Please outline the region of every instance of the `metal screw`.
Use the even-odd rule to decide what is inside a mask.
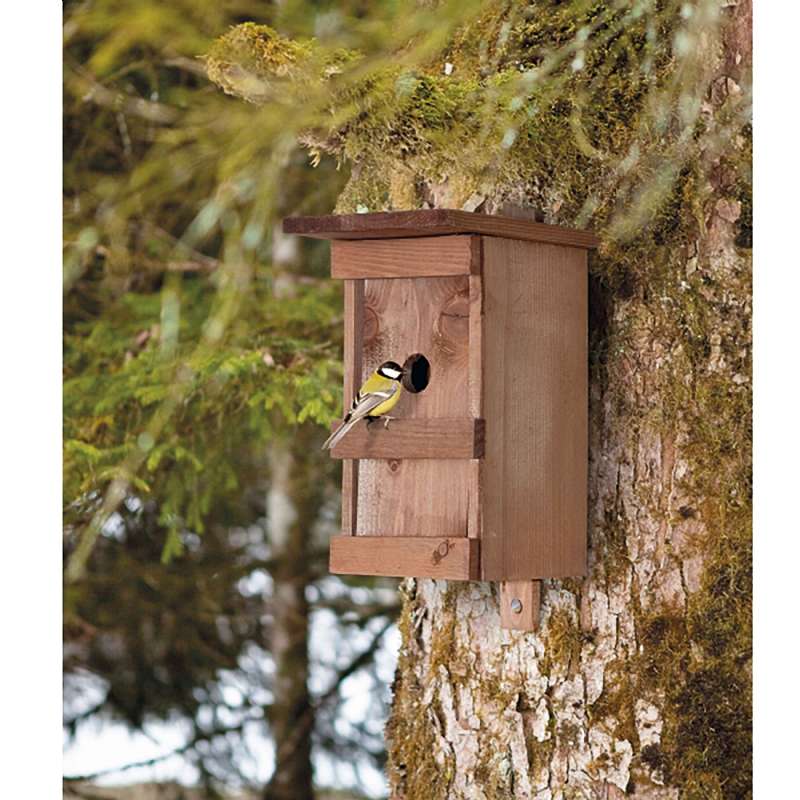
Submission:
[[[512,612],[519,615],[522,611],[523,606],[521,600],[517,598],[513,598],[511,602],[511,608]]]

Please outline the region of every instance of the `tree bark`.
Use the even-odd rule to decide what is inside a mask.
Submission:
[[[740,179],[720,155],[710,155],[697,233],[678,252],[655,253],[655,262],[668,264],[656,281],[621,280],[612,289],[592,271],[590,396],[589,573],[585,579],[544,581],[541,629],[534,634],[501,631],[496,585],[408,579],[403,585],[402,644],[387,735],[392,796],[397,800],[440,798],[535,798],[539,800],[634,797],[655,800],[690,798],[737,800],[750,796],[750,271],[748,231]],[[751,3],[729,4],[708,103],[717,106],[747,78],[750,59]],[[428,196],[447,207],[447,186],[432,188]],[[613,248],[601,251],[600,259],[613,258]],[[489,196],[487,210],[500,204]]]

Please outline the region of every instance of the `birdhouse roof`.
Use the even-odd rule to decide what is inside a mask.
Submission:
[[[285,218],[283,225],[283,232],[324,239],[357,239],[400,238],[462,234],[476,234],[539,242],[593,250],[599,243],[597,237],[590,231],[573,229],[512,217],[446,209],[427,209],[425,210],[381,212],[374,213],[294,217]]]

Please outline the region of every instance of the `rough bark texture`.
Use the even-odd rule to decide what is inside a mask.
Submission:
[[[677,248],[667,239],[659,252],[657,238],[649,265],[612,283],[604,279],[618,251],[606,245],[592,267],[589,525],[589,577],[544,583],[541,630],[534,635],[501,631],[496,586],[410,579],[404,583],[403,641],[387,732],[392,798],[528,798],[562,800],[569,798],[738,799],[750,796],[750,352],[750,280],[748,211],[737,174],[719,154],[709,154],[694,230]],[[750,3],[726,3],[727,16],[707,103],[710,113],[746,79],[749,62]],[[450,185],[427,186],[427,197],[443,207],[454,204]],[[680,217],[691,203],[683,183],[671,212]],[[486,198],[488,212],[509,195]],[[559,219],[544,208],[547,221]]]

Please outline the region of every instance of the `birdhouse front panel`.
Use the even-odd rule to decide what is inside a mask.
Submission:
[[[331,542],[331,571],[339,573],[511,581],[584,574],[586,561],[587,386],[587,250],[596,244],[593,235],[528,221],[460,212],[440,210],[288,219],[285,231],[332,239],[332,275],[345,281],[344,408],[375,382],[376,369],[387,362],[402,366],[403,391],[388,419],[344,419],[331,454],[343,460],[342,534]]]
[[[404,392],[391,414],[401,419],[470,419],[468,390],[469,324],[469,276],[451,277],[368,279],[364,280],[361,370],[359,385],[379,364],[393,359],[402,364],[408,356],[417,353],[424,354],[430,365],[430,383],[421,393]],[[466,536],[468,502],[470,490],[470,463],[464,459],[448,461],[434,458],[365,459],[359,465],[355,535],[424,536]]]

